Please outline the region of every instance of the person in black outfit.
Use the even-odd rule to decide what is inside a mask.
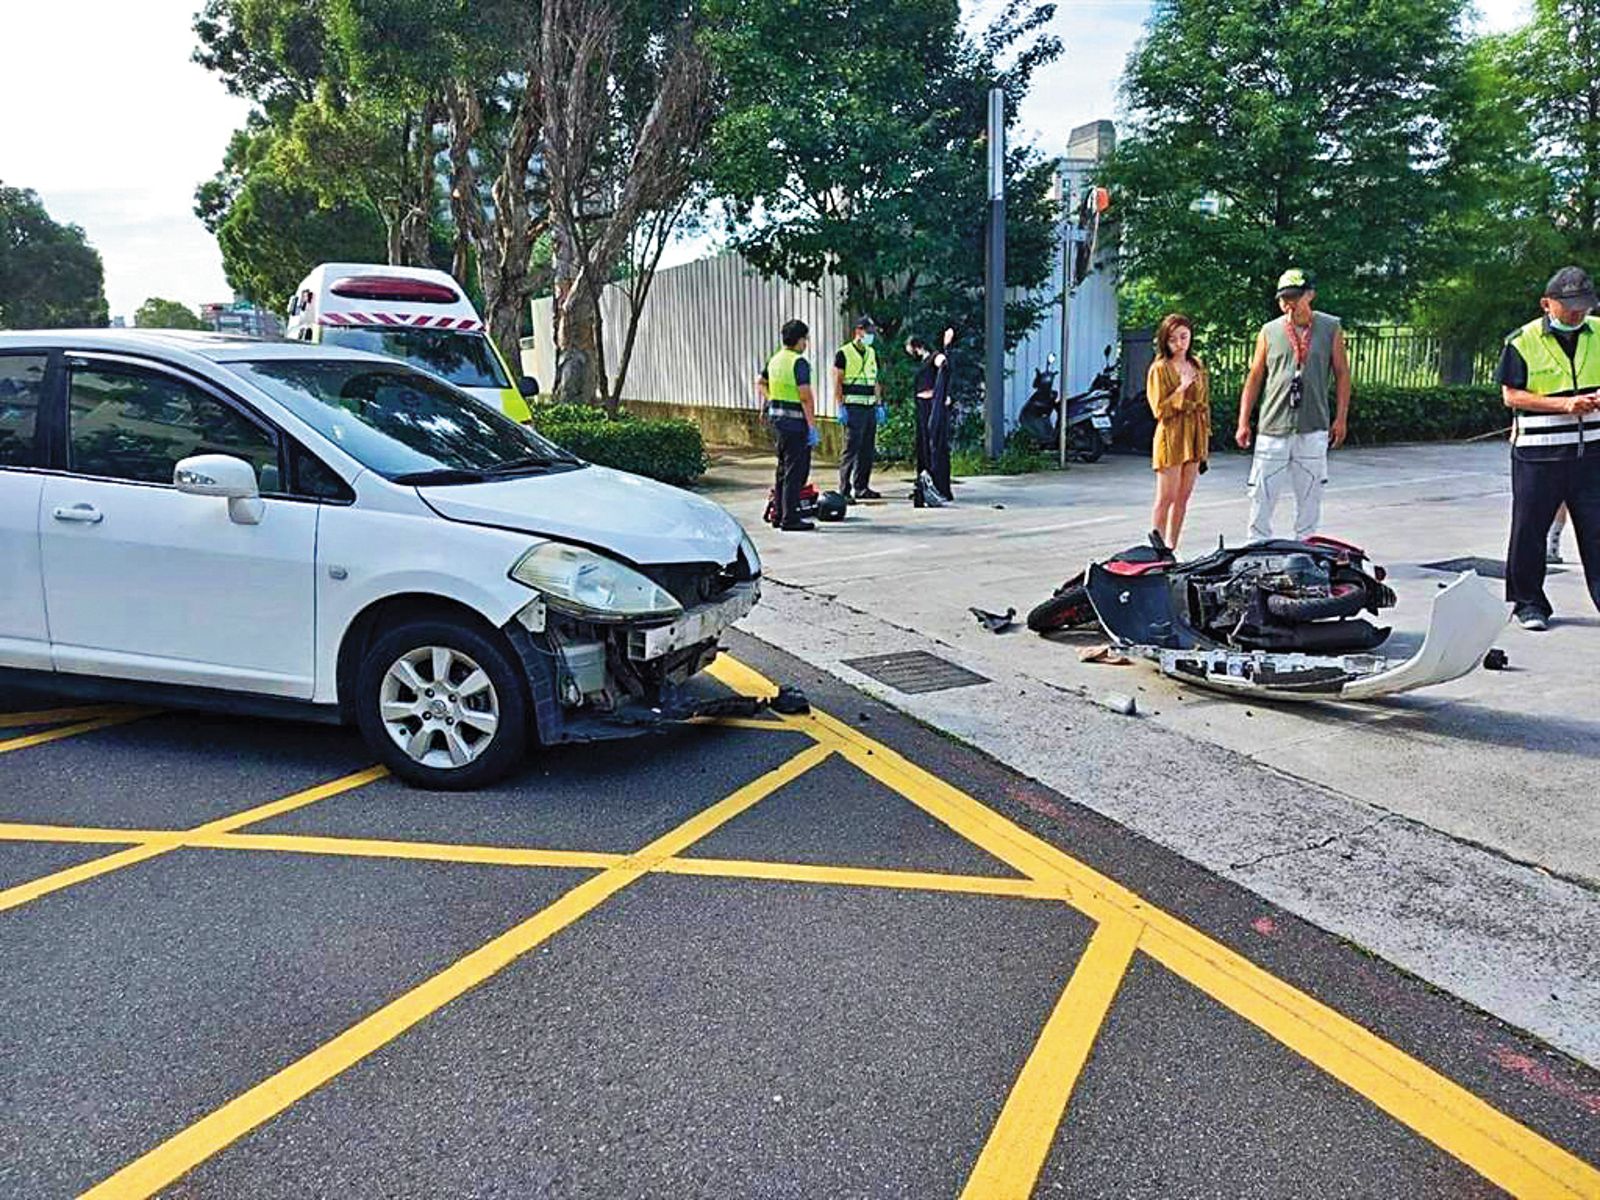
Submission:
[[[933,393],[928,402],[927,436],[928,444],[928,474],[932,485],[944,502],[948,503],[954,500],[951,479],[951,439],[954,417],[953,370],[954,366],[952,348],[957,335],[954,326],[946,326],[941,339],[941,349],[931,357],[935,372]]]
[[[911,336],[905,344],[906,353],[918,363],[913,386],[913,397],[915,421],[915,468],[917,480],[912,495],[914,506],[923,507],[925,502],[922,479],[929,469],[930,457],[927,432],[929,424],[929,416],[938,370],[934,363],[931,349],[921,337]]]

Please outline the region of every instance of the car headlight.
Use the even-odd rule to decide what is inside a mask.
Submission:
[[[742,536],[740,544],[740,553],[749,569],[751,578],[759,578],[762,570],[761,561],[756,545],[748,532],[742,530]]]
[[[675,616],[682,612],[682,606],[670,593],[636,570],[590,550],[551,541],[535,547],[523,555],[511,570],[511,578],[543,593],[552,604],[592,616],[619,617]]]

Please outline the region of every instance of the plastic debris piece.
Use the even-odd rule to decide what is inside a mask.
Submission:
[[[1133,697],[1122,693],[1112,692],[1106,692],[1096,697],[1096,703],[1105,708],[1120,715],[1132,716],[1137,714],[1137,704]]]
[[[801,690],[791,685],[781,686],[778,693],[770,702],[771,710],[784,715],[802,715],[810,712],[809,700]]]
[[[1004,614],[998,614],[975,607],[969,607],[969,612],[977,619],[978,623],[991,632],[996,634],[1004,632],[1013,627],[1016,610],[1009,607]]]
[[[1485,655],[1483,662],[1484,669],[1492,671],[1502,671],[1507,669],[1509,665],[1509,657],[1501,647],[1492,647]]]

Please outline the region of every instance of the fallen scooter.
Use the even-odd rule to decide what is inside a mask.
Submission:
[[[1264,541],[1218,550],[1189,562],[1179,562],[1154,533],[1149,541],[1089,567],[1028,614],[1028,626],[1040,633],[1099,624],[1126,653],[1155,662],[1164,675],[1230,694],[1293,699],[1367,699],[1454,680],[1476,668],[1507,620],[1507,608],[1467,572],[1438,594],[1421,650],[1401,662],[1374,653],[1391,633],[1360,616],[1394,606],[1397,598],[1361,548],[1330,538]]]

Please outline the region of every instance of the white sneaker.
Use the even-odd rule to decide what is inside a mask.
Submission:
[[[1531,607],[1518,612],[1515,616],[1516,621],[1522,629],[1530,631],[1546,631],[1549,627],[1548,618],[1538,610]]]

